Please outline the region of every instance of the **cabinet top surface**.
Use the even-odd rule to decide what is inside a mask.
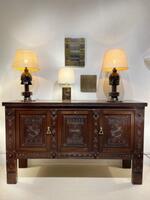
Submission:
[[[98,100],[91,100],[93,101],[88,100],[70,101],[56,101],[36,100],[26,101],[20,100],[22,101],[16,101],[2,102],[2,105],[8,107],[82,107],[80,108],[85,107],[143,107],[147,106],[147,103],[145,102],[127,101],[120,101],[114,102]]]

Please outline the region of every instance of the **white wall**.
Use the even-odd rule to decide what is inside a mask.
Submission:
[[[0,101],[8,101],[16,99],[22,99],[21,92],[24,88],[20,84],[20,72],[15,71],[11,68],[12,62],[16,49],[29,49],[33,50],[38,54],[41,68],[39,72],[34,75],[32,88],[33,94],[33,99],[45,99],[49,100],[56,99],[61,99],[61,91],[56,82],[58,69],[64,65],[64,37],[84,37],[86,40],[86,64],[84,68],[75,68],[76,76],[76,83],[73,87],[73,95],[72,99],[76,100],[83,99],[102,99],[106,98],[103,89],[103,84],[105,87],[105,81],[100,74],[103,54],[106,49],[117,47],[125,49],[128,56],[129,70],[125,72],[121,72],[122,82],[120,87],[121,91],[121,97],[125,100],[133,100],[150,102],[150,85],[149,81],[150,73],[149,69],[144,64],[143,57],[150,52],[150,1],[148,0],[69,0],[0,0]],[[97,74],[98,78],[98,93],[80,93],[80,74]],[[5,143],[4,108],[0,105],[0,154],[5,153]],[[145,135],[145,152],[150,152],[150,139],[149,128],[150,110],[148,106],[146,110]]]

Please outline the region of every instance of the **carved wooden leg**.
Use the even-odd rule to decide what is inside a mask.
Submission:
[[[7,170],[7,183],[10,184],[16,184],[17,182],[17,159],[12,156],[12,154],[8,154],[7,159],[6,172]]]
[[[19,168],[27,168],[28,162],[27,164],[27,159],[19,159]]]
[[[122,168],[131,168],[131,160],[122,160]]]
[[[132,166],[132,183],[135,184],[142,184],[142,180],[143,168],[143,155],[142,153],[140,154],[135,154],[133,155]]]

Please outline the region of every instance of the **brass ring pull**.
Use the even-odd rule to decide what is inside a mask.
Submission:
[[[46,135],[47,133],[47,135],[51,135],[52,133],[51,127],[48,126],[47,129]]]
[[[103,129],[100,125],[100,128],[98,132],[98,135],[103,135],[104,134]]]

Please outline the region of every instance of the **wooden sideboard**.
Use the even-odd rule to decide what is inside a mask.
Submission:
[[[7,183],[12,184],[17,183],[17,158],[19,161],[19,167],[27,167],[27,159],[40,158],[38,159],[47,158],[47,159],[68,158],[111,159],[121,159],[124,168],[130,168],[132,160],[132,184],[142,184],[143,158],[144,121],[144,110],[148,103],[130,102],[104,102],[100,101],[60,102],[33,101],[25,102],[21,101],[19,102],[3,102],[2,105],[5,106],[6,122],[6,149],[7,171]]]

